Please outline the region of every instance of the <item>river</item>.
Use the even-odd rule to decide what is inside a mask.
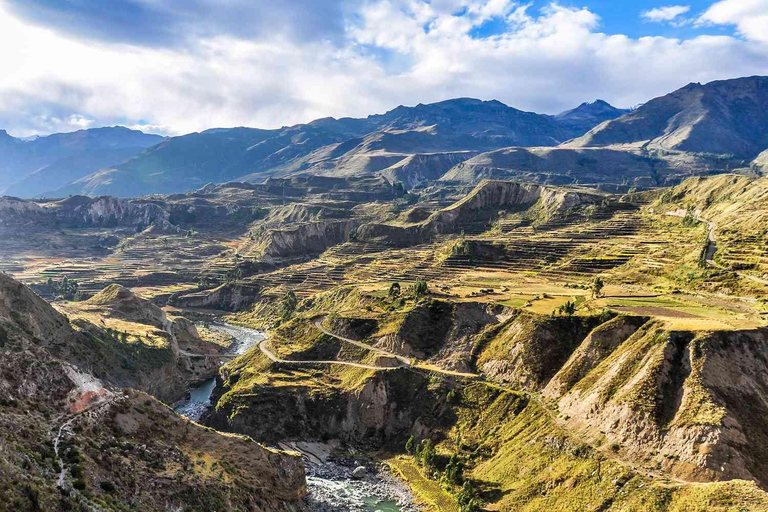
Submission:
[[[174,406],[174,410],[194,421],[199,421],[208,408],[212,405],[210,400],[216,385],[216,378],[211,378],[197,386],[190,388],[190,398]],[[243,354],[252,347],[256,345],[266,337],[265,332],[229,324],[218,323],[209,325],[210,329],[230,335],[236,340],[228,352],[239,355]]]
[[[418,510],[414,504],[414,499],[408,488],[381,468],[377,468],[375,464],[368,464],[368,470],[364,478],[356,479],[351,476],[355,466],[343,460],[338,461],[327,459],[310,461],[305,458],[305,465],[307,472],[308,505],[311,512],[342,511],[367,512],[414,512]],[[190,389],[190,397],[174,407],[176,412],[198,422],[211,405],[211,397],[216,385],[216,379],[212,378]],[[265,332],[229,324],[217,323],[209,325],[210,329],[225,333],[236,339],[229,353],[243,354],[266,338]]]

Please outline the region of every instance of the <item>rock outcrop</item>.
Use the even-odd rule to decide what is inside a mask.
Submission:
[[[383,242],[400,246],[416,244],[439,234],[458,232],[462,226],[485,218],[501,209],[524,208],[537,207],[537,217],[544,220],[578,207],[599,203],[604,196],[561,188],[505,181],[484,180],[473,189],[467,196],[450,206],[434,213],[426,220],[412,225],[403,225],[372,223],[365,224],[357,228],[355,235],[358,240]]]
[[[343,242],[347,240],[351,231],[356,227],[358,221],[351,220],[323,221],[302,224],[290,229],[268,230],[260,243],[262,256],[266,261],[278,260],[282,258],[301,257],[320,253],[330,247]]]
[[[231,283],[226,283],[211,290],[204,290],[185,294],[173,295],[169,300],[169,304],[180,307],[187,308],[202,308],[215,309],[227,311],[239,311],[259,300],[261,290],[259,286]]]

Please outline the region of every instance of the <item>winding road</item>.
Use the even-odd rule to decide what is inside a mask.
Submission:
[[[713,222],[701,217],[699,213],[695,213],[694,218],[698,221],[706,224],[708,228],[707,241],[707,246],[705,256],[705,263],[709,266],[734,273],[738,276],[758,283],[768,285],[768,280],[742,272],[736,271],[718,264],[713,259],[717,248],[715,234],[716,225]],[[666,216],[685,217],[688,211],[683,210],[677,210],[670,212],[666,212]]]
[[[325,328],[322,323],[325,317],[321,315],[312,319],[312,323],[318,330],[327,335],[354,346],[391,359],[399,363],[394,366],[380,366],[341,360],[289,360],[280,358],[268,348],[269,338],[263,340],[258,343],[259,350],[269,359],[273,362],[288,365],[310,365],[315,364],[348,366],[376,371],[388,371],[403,368],[418,369],[454,377],[477,378],[477,374],[447,370],[418,360],[413,366],[410,358],[345,337],[339,335]],[[204,354],[178,350],[178,354],[188,357],[200,357],[226,359],[235,359],[241,354]],[[175,339],[171,321],[166,318],[164,322],[166,332]]]
[[[348,338],[338,335],[324,328],[322,322],[325,318],[323,315],[315,318],[313,322],[316,328],[325,334],[347,343],[372,352],[396,359],[406,366],[411,366],[411,359],[401,355],[371,346],[367,344]]]
[[[259,343],[259,348],[271,361],[282,364],[335,364],[348,366],[378,371],[385,371],[398,369],[402,366],[388,367],[382,367],[352,362],[336,360],[289,360],[281,359],[274,355],[266,346],[268,339],[264,339]]]
[[[321,316],[315,317],[313,322],[316,328],[325,334],[345,342],[381,355],[395,359],[402,364],[398,367],[413,368],[438,373],[455,377],[473,378],[477,378],[479,374],[461,372],[442,369],[442,368],[419,361],[412,365],[412,360],[404,356],[382,349],[348,338],[338,335],[326,329],[322,324],[325,316]]]

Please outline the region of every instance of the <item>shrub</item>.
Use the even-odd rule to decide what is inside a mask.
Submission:
[[[298,303],[298,299],[293,291],[288,291],[285,296],[281,302],[280,307],[280,316],[283,321],[288,320],[295,310]]]
[[[113,493],[116,489],[115,485],[110,481],[103,481],[99,483],[102,490],[109,493]]]
[[[413,454],[414,452],[415,447],[416,443],[414,436],[411,435],[408,439],[405,445],[405,449],[408,454]]]
[[[429,291],[427,282],[423,280],[419,280],[412,286],[412,292],[414,296],[419,297],[426,295]]]
[[[567,301],[567,302],[559,307],[559,310],[560,314],[565,314],[569,316],[573,315],[574,314],[576,310],[576,306],[575,302],[569,301]]]

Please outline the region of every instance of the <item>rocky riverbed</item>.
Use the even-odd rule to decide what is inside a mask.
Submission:
[[[339,442],[332,441],[328,443],[310,443],[298,442],[280,444],[281,448],[300,452],[303,456],[307,477],[308,496],[306,500],[309,512],[351,511],[356,512],[417,512],[414,497],[406,485],[390,473],[388,467],[352,449],[343,450]]]
[[[371,512],[375,511],[388,512],[417,512],[418,508],[414,504],[414,499],[409,489],[390,473],[385,465],[348,459],[330,459],[322,464],[306,463],[308,493],[307,502],[309,510],[313,512],[349,511]],[[353,474],[360,467],[365,467],[365,475],[356,478]]]

